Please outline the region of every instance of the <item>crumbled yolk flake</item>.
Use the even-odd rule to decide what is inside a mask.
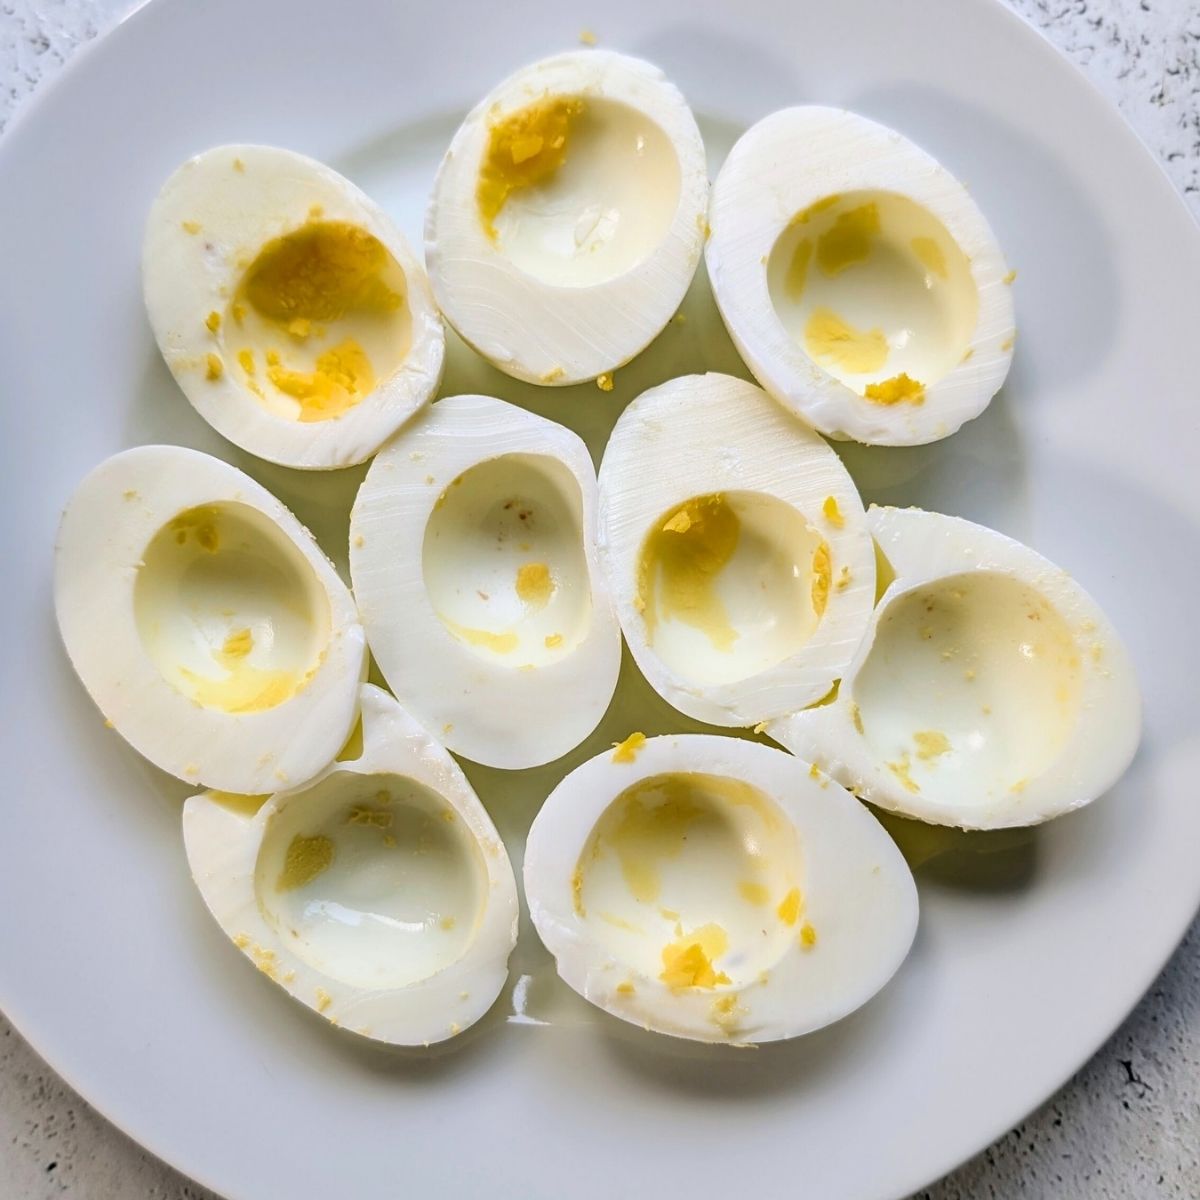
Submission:
[[[804,334],[807,351],[816,360],[830,364],[852,374],[865,374],[879,370],[887,360],[889,347],[882,329],[876,328],[866,331],[858,330],[828,308],[822,306],[814,309],[806,325]]]
[[[267,376],[272,384],[281,392],[297,401],[300,407],[298,419],[305,423],[326,420],[340,415],[358,404],[375,386],[375,378],[367,355],[354,338],[346,338],[342,342],[319,355],[313,372],[291,370],[280,364],[277,352],[268,363]]]
[[[597,35],[591,30],[586,28],[580,31],[579,38],[580,43],[587,46],[595,46],[597,43]]]
[[[572,126],[584,109],[583,100],[576,98],[547,96],[494,122],[491,126],[476,189],[476,201],[485,232],[493,242],[499,238],[494,221],[513,192],[543,183],[553,177],[565,162]]]
[[[210,352],[206,356],[206,367],[205,376],[208,381],[215,381],[220,379],[224,372],[224,365],[219,355]]]
[[[889,406],[905,402],[918,406],[924,403],[925,395],[925,385],[911,378],[905,372],[876,383],[867,384],[864,390],[864,398],[880,405]]]
[[[800,943],[806,949],[814,947],[817,941],[817,936],[815,928],[809,923],[805,922],[802,926],[800,932]]]
[[[239,363],[245,373],[250,376],[254,376],[256,372],[256,366],[253,352],[248,348],[244,348],[238,351],[237,358]]]
[[[740,538],[741,520],[720,493],[692,498],[671,513],[648,536],[639,557],[636,604],[646,623],[648,641],[652,642],[656,621],[676,618],[704,633],[716,650],[730,651],[738,635],[715,588],[716,580],[734,555]]]
[[[221,317],[219,312],[212,310],[208,315],[205,320],[206,327],[210,332],[215,333],[219,330],[221,322]]]
[[[919,786],[913,779],[911,775],[911,759],[906,751],[899,760],[885,763],[888,768],[906,790],[913,794],[918,794],[920,790]]]
[[[714,960],[724,954],[728,947],[727,935],[719,925],[709,923],[665,946],[662,951],[663,970],[658,977],[674,990],[689,988],[710,988],[731,982],[729,976],[714,969]]]
[[[801,892],[798,888],[794,887],[781,899],[776,911],[778,917],[783,923],[790,926],[795,924],[801,913],[803,904]]]
[[[620,743],[615,743],[612,758],[613,763],[631,763],[635,761],[638,753],[647,741],[645,734],[640,732],[633,732]]]
[[[616,986],[615,991],[618,995],[628,996],[635,994],[635,987],[633,983],[629,981],[624,981]]]
[[[517,595],[525,605],[535,609],[544,608],[551,598],[555,590],[553,578],[547,564],[539,562],[521,564],[517,569],[515,588]]]
[[[836,498],[830,494],[824,501],[822,507],[822,513],[825,519],[835,528],[842,529],[846,523]]]
[[[325,1013],[332,1003],[332,997],[328,992],[321,988],[316,988],[316,1008],[319,1013]]]
[[[917,747],[917,757],[924,761],[932,761],[951,750],[951,743],[945,734],[939,731],[918,731],[913,734],[914,741]]]
[[[1016,269],[1010,269],[1002,279],[1003,283],[1011,285],[1017,277],[1017,273]]]
[[[335,846],[331,839],[323,835],[306,836],[296,835],[289,844],[285,854],[284,864],[276,883],[276,891],[285,892],[305,886],[320,875],[332,864],[335,854]]]
[[[577,866],[573,872],[571,879],[572,899],[573,909],[577,916],[584,917],[586,913],[582,900],[583,882],[583,872],[581,867]]]
[[[185,232],[193,236],[199,233],[202,227],[198,222],[191,220],[185,220],[180,223]]]
[[[818,617],[822,616],[827,606],[832,576],[832,570],[829,546],[825,541],[821,541],[813,554],[812,565],[812,580],[811,591],[813,608]]]
[[[599,375],[596,380],[597,387],[604,392],[611,392],[615,385],[613,372],[606,372]]]
[[[857,703],[852,702],[850,706],[850,716],[855,729],[861,736],[864,732],[864,728],[860,709]]]
[[[561,646],[564,640],[562,634],[557,633],[548,635],[544,639],[544,644],[547,649],[555,649]]]
[[[736,1025],[738,1017],[745,1011],[737,1003],[737,995],[731,992],[713,1000],[711,1008],[711,1017],[714,1023],[728,1034]]]

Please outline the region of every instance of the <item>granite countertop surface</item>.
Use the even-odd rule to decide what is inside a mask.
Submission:
[[[1007,1200],[1011,1197],[1062,1200],[1193,1200],[1200,1195],[1200,927],[1198,921],[1136,1011],[1073,1080],[1028,1120],[948,1177],[919,1195],[920,1200]],[[1033,23],[1113,101],[1162,162],[1194,213],[1200,216],[1200,3],[1195,0],[1011,0],[1013,7]],[[59,1080],[0,1016],[0,1200],[40,1200],[66,1193],[83,1200],[124,1200],[135,1195],[175,1200],[214,1200],[206,1190],[190,1183],[118,1132]],[[81,44],[101,34],[136,5],[127,0],[0,0],[0,128]]]

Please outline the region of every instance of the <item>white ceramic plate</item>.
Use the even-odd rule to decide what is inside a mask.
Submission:
[[[1200,423],[1196,386],[1200,236],[1164,177],[1121,120],[1029,29],[991,0],[855,0],[831,5],[780,0],[626,0],[546,6],[527,0],[460,10],[430,1],[158,0],[79,58],[0,144],[0,363],[3,684],[0,906],[0,1003],[38,1050],[90,1101],[152,1151],[229,1197],[519,1196],[526,1200],[657,1194],[700,1180],[707,1195],[799,1192],[826,1200],[879,1200],[915,1190],[991,1140],[1059,1086],[1117,1024],[1162,965],[1198,904],[1200,744],[1195,736]],[[100,457],[134,443],[168,440],[216,451],[252,472],[311,524],[343,565],[347,507],[362,472],[317,477],[264,466],[230,448],[197,419],[158,359],[141,308],[138,269],[142,220],[159,183],[183,157],[222,140],[275,142],[330,161],[375,195],[415,237],[435,164],[464,108],[519,63],[574,43],[585,24],[610,45],[659,61],[696,106],[716,166],[738,132],[766,111],[801,100],[846,105],[900,128],[968,180],[1016,266],[1020,342],[1010,383],[986,415],[949,441],[919,449],[846,451],[867,498],[955,511],[1024,538],[1083,579],[1129,638],[1146,692],[1147,734],[1136,764],[1114,794],[975,869],[922,871],[922,924],[913,956],[878,1000],[828,1032],[756,1052],[684,1047],[604,1020],[558,984],[531,929],[524,926],[509,988],[488,1020],[438,1055],[390,1055],[331,1031],[258,978],[212,924],[187,877],[179,829],[180,786],[147,768],[106,728],[71,674],[54,632],[49,587],[56,515],[76,482]],[[494,391],[573,424],[598,450],[619,408],[646,385],[700,366],[738,369],[701,284],[688,302],[691,317],[618,377],[617,391],[522,389],[456,348],[444,389]],[[519,862],[521,833],[566,763],[522,776],[470,771]],[[614,714],[572,762],[630,731],[688,728],[627,678]]]

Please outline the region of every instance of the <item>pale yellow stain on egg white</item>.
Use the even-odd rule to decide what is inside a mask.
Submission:
[[[466,644],[483,647],[497,654],[508,654],[515,650],[519,644],[519,637],[515,632],[509,631],[500,633],[464,626],[447,618],[443,618],[444,623],[455,636]]]
[[[351,806],[345,819],[346,824],[378,828],[382,830],[390,828],[393,820],[393,814],[385,809],[373,807],[367,804],[357,804]]]
[[[809,267],[813,252],[813,242],[806,237],[798,243],[789,262],[784,279],[784,288],[787,295],[794,301],[800,300],[805,289]]]
[[[740,895],[749,903],[760,906],[768,905],[770,898],[769,889],[763,884],[752,881],[740,881],[737,886]]]
[[[646,743],[647,739],[644,733],[634,731],[620,743],[614,743],[614,751],[611,758],[614,763],[633,763],[636,759],[637,755]]]
[[[817,238],[816,258],[820,271],[829,276],[835,276],[855,264],[866,261],[870,257],[873,241],[880,231],[880,219],[877,205],[871,202],[838,214],[831,228]]]
[[[218,709],[231,713],[242,713],[268,710],[289,699],[303,687],[308,677],[286,670],[255,667],[248,660],[254,645],[250,629],[243,628],[230,632],[214,656],[215,663],[226,672],[222,677],[214,678],[180,666],[180,674],[189,686],[188,690],[195,701],[205,707]],[[221,544],[218,527],[200,522],[192,531],[199,545],[210,553],[217,553]]]
[[[573,910],[578,917],[582,918],[586,916],[586,910],[582,901],[582,895],[584,879],[582,866],[577,865],[572,874],[571,879],[572,903]]]
[[[791,221],[791,225],[799,225],[808,224],[814,217],[838,204],[841,199],[841,195],[835,193],[818,200],[796,214]]]
[[[951,743],[946,735],[939,731],[917,731],[912,735],[917,748],[917,756],[920,760],[930,762],[947,753],[952,749]]]
[[[648,642],[652,644],[657,621],[676,619],[703,632],[716,650],[730,651],[738,635],[716,590],[717,580],[734,555],[740,538],[741,519],[720,493],[691,498],[667,515],[645,540],[639,557],[635,605],[644,617]]]
[[[912,251],[924,268],[932,274],[940,278],[946,278],[948,273],[945,255],[941,247],[935,238],[920,236],[912,238],[911,245]]]
[[[276,883],[276,890],[282,892],[291,891],[307,885],[329,868],[335,858],[335,845],[329,837],[322,835],[305,836],[299,834],[292,838],[285,853],[284,863]]]
[[[500,237],[494,221],[513,193],[548,182],[566,161],[572,127],[584,111],[584,102],[577,97],[547,96],[492,122],[476,187],[476,202],[483,228],[493,242]]]
[[[674,990],[693,988],[710,988],[731,982],[729,976],[715,969],[714,962],[728,950],[728,938],[724,928],[714,923],[708,923],[664,946],[662,953],[663,970],[658,977]]]
[[[850,708],[850,716],[855,729],[859,735],[863,735],[864,729],[860,708],[857,703],[851,701]]]
[[[885,763],[887,767],[906,790],[913,794],[918,794],[920,790],[919,786],[913,779],[911,775],[911,760],[907,750],[898,760]]]
[[[516,574],[515,589],[518,596],[525,605],[532,609],[537,610],[544,608],[553,596],[555,589],[553,578],[547,564],[539,562],[520,564]]]
[[[882,329],[876,328],[864,331],[857,329],[829,308],[820,305],[812,311],[804,330],[805,347],[810,356],[816,360],[852,374],[866,374],[879,370],[887,360],[889,347]]]
[[[599,915],[601,920],[610,925],[623,931],[639,935],[645,935],[645,929],[617,915],[610,912],[601,912]]]
[[[269,797],[267,794],[240,794],[211,789],[206,795],[207,799],[240,816],[249,817],[256,815],[259,810]]]

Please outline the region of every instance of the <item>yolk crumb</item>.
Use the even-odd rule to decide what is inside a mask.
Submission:
[[[563,635],[559,633],[548,635],[544,638],[544,644],[547,649],[555,649],[562,645],[563,641]]]
[[[633,983],[629,981],[624,981],[617,985],[615,989],[616,993],[620,995],[633,995],[636,991]]]
[[[205,324],[210,332],[215,333],[218,331],[221,323],[220,313],[214,310],[206,316]]]
[[[710,923],[664,947],[662,953],[663,970],[659,977],[673,989],[697,987],[710,988],[731,982],[729,976],[714,969],[714,960],[724,953],[728,946],[728,940],[724,930],[718,925]]]
[[[206,380],[213,381],[219,380],[222,376],[224,371],[224,366],[220,357],[214,353],[208,353],[206,356]]]
[[[293,890],[305,886],[325,871],[332,864],[335,854],[335,846],[331,839],[323,835],[310,836],[296,835],[289,844],[285,854],[284,864],[276,883],[276,889],[281,892]]]
[[[636,603],[646,622],[648,640],[652,641],[656,620],[676,618],[706,634],[713,647],[721,651],[729,651],[738,637],[716,588],[716,581],[733,556],[739,542],[741,521],[721,493],[692,498],[668,515],[646,539],[639,558]]]
[[[813,608],[818,617],[823,615],[827,605],[831,584],[832,570],[829,546],[822,540],[812,555],[812,582],[811,589]]]
[[[186,220],[181,223],[183,230],[193,236],[199,233],[202,227],[198,222],[190,220]]]
[[[253,352],[249,348],[244,348],[238,352],[237,357],[239,363],[247,375],[253,376],[256,370]]]
[[[646,743],[647,739],[644,733],[638,732],[632,732],[624,741],[614,744],[614,751],[612,757],[613,763],[631,763],[635,761],[638,753]]]
[[[332,996],[322,988],[316,988],[316,1008],[319,1013],[324,1013],[330,1006],[332,1002]]]
[[[582,99],[561,97],[545,98],[516,111],[492,124],[476,188],[476,199],[485,232],[493,242],[499,237],[494,221],[512,193],[548,181],[565,163],[571,128],[584,109]]]
[[[859,331],[825,306],[814,309],[805,327],[805,342],[808,352],[813,358],[830,364],[848,373],[863,374],[879,370],[888,357],[889,347],[883,331],[877,328],[866,331]]]
[[[835,497],[830,494],[825,500],[822,506],[822,513],[826,520],[835,528],[844,528],[845,520]]]
[[[802,907],[802,898],[799,888],[793,887],[783,898],[777,908],[777,915],[782,922],[790,926],[795,924],[799,917]]]
[[[812,948],[817,943],[817,935],[814,927],[810,923],[806,922],[802,925],[800,932],[800,939],[801,945],[805,948]]]
[[[293,371],[281,365],[276,351],[268,354],[268,377],[277,389],[300,404],[299,420],[306,423],[325,420],[340,415],[356,405],[373,389],[375,381],[369,360],[359,344],[351,337],[318,356],[314,372]]]
[[[952,750],[951,743],[944,733],[937,731],[920,731],[913,734],[914,741],[917,747],[917,758],[926,761],[931,761]]]
[[[877,383],[867,384],[864,390],[865,398],[880,405],[889,406],[904,402],[919,406],[925,402],[925,388],[923,384],[911,378],[905,372],[895,376]]]
[[[596,380],[597,386],[603,392],[611,392],[615,386],[613,373],[609,372],[605,372],[598,376]]]

